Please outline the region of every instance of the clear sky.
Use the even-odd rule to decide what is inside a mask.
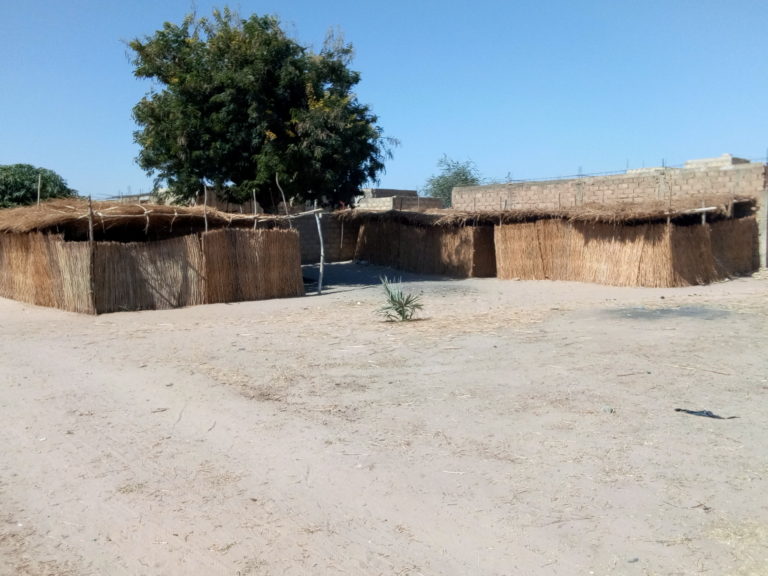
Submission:
[[[421,189],[443,153],[456,160],[473,160],[484,177],[525,179],[619,170],[644,166],[681,164],[684,160],[727,153],[762,161],[768,152],[768,0],[471,0],[324,0],[242,0],[228,5],[245,17],[253,13],[278,15],[289,34],[303,44],[319,48],[328,29],[339,29],[356,49],[353,67],[363,74],[358,98],[372,107],[386,134],[402,141],[378,187]],[[0,0],[0,164],[27,163],[53,169],[82,194],[100,197],[151,190],[153,181],[136,166],[131,109],[149,88],[148,82],[135,79],[126,40],[153,34],[166,21],[177,23],[195,8],[202,17],[225,3],[203,0]]]

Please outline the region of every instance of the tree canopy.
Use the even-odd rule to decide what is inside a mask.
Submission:
[[[244,201],[255,195],[261,205],[272,208],[281,199],[275,183],[277,178],[288,196],[300,200],[325,200],[330,203],[349,202],[366,181],[376,181],[395,141],[385,137],[369,107],[360,103],[352,90],[361,77],[349,68],[353,47],[331,33],[317,54],[285,35],[276,17],[253,15],[244,20],[228,9],[213,12],[212,19],[188,15],[179,26],[166,22],[154,35],[131,41],[136,77],[153,80],[153,88],[132,110],[140,129],[133,135],[141,148],[137,161],[144,170],[156,176],[156,184],[166,183],[175,195],[185,198],[197,196],[206,184],[231,201]]]
[[[27,164],[15,164],[11,165],[0,165],[0,208],[34,204],[37,200],[38,184],[40,184],[40,196],[41,200],[60,197],[68,197],[77,195],[76,191],[68,187],[66,182],[62,177],[52,170],[37,167]]]
[[[464,162],[453,160],[444,155],[437,164],[441,172],[437,175],[432,175],[426,182],[423,192],[428,196],[442,199],[446,207],[450,207],[452,200],[452,189],[457,186],[468,186],[479,185],[482,181],[479,171],[474,162],[468,160]]]

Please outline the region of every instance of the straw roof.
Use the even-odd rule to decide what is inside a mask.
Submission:
[[[670,220],[679,223],[700,219],[702,211],[706,213],[708,221],[732,217],[735,205],[740,215],[751,215],[757,205],[754,197],[707,197],[705,206],[701,207],[701,201],[693,199],[689,204],[679,203],[672,209],[663,202],[649,202],[642,204],[608,205],[586,205],[578,207],[558,209],[523,209],[500,211],[460,211],[448,209],[440,210],[430,210],[422,212],[348,210],[336,213],[336,217],[346,221],[369,221],[386,220],[421,226],[468,226],[520,223],[548,219],[560,219],[577,222],[595,222],[617,224],[637,224]]]
[[[273,227],[282,219],[276,216],[232,214],[201,206],[190,207],[142,204],[129,204],[113,202],[93,202],[91,209],[85,199],[55,199],[38,205],[0,210],[0,233],[20,233],[39,232],[60,233],[71,239],[82,239],[88,237],[91,219],[95,238],[114,240],[144,238],[153,239],[171,237],[204,230],[207,222],[207,229],[253,227],[255,222],[258,226]]]

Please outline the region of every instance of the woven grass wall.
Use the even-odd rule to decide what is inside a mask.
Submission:
[[[252,300],[303,295],[298,233],[288,230],[261,230],[225,229],[199,235],[189,235],[160,241],[134,243],[98,242],[93,245],[93,254],[89,242],[65,242],[60,235],[30,234],[0,234],[0,296],[43,306],[84,313],[103,313],[128,310],[165,309],[208,303]]]
[[[42,306],[55,307],[74,312],[94,313],[90,292],[90,255],[87,244],[65,243],[60,235],[30,234],[0,234],[0,296]]]
[[[495,232],[497,275],[502,278],[569,280],[623,286],[669,287],[703,284],[756,270],[758,261],[754,258],[757,233],[754,217],[702,225],[683,226],[661,223],[635,225],[577,222],[555,219],[497,226]]]
[[[717,221],[711,225],[711,247],[715,265],[719,276],[734,276],[747,274],[760,268],[758,223],[755,216],[738,219]]]
[[[205,257],[206,303],[230,302],[305,295],[301,270],[301,256],[298,233],[291,230],[248,230],[222,229],[203,234],[203,249]]]
[[[360,227],[355,255],[356,259],[418,273],[441,275],[460,278],[471,277],[495,277],[495,254],[493,248],[493,229],[489,226],[476,227],[472,226],[457,227],[453,226],[418,226],[396,221],[381,220],[364,222]]]
[[[196,234],[154,242],[134,243],[100,242],[94,245],[94,293],[96,311],[102,313],[131,310],[171,309],[205,303],[203,275],[203,258],[199,240]]]

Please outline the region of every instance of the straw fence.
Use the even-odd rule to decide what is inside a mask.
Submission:
[[[570,280],[624,286],[670,287],[703,284],[752,271],[757,268],[756,254],[757,226],[754,216],[732,220],[721,220],[711,224],[679,225],[671,223],[647,223],[634,225],[552,219],[496,226],[495,232],[496,264],[498,278]]]
[[[493,246],[493,228],[489,226],[419,226],[400,221],[382,219],[365,221],[360,227],[355,255],[356,259],[418,273],[442,275],[461,278],[470,277],[495,277],[495,260]]]
[[[24,234],[0,234],[0,296],[39,305],[86,313],[103,313],[123,310],[166,309],[206,303],[238,301],[303,295],[298,235],[290,230],[265,230],[221,229],[198,235],[194,234],[152,242],[66,242],[61,235],[35,232]]]
[[[203,251],[205,260],[206,292],[206,302],[210,303],[268,299],[282,297],[304,296],[304,292],[298,234],[291,230],[266,230],[248,231],[229,229],[222,229],[203,234]]]

